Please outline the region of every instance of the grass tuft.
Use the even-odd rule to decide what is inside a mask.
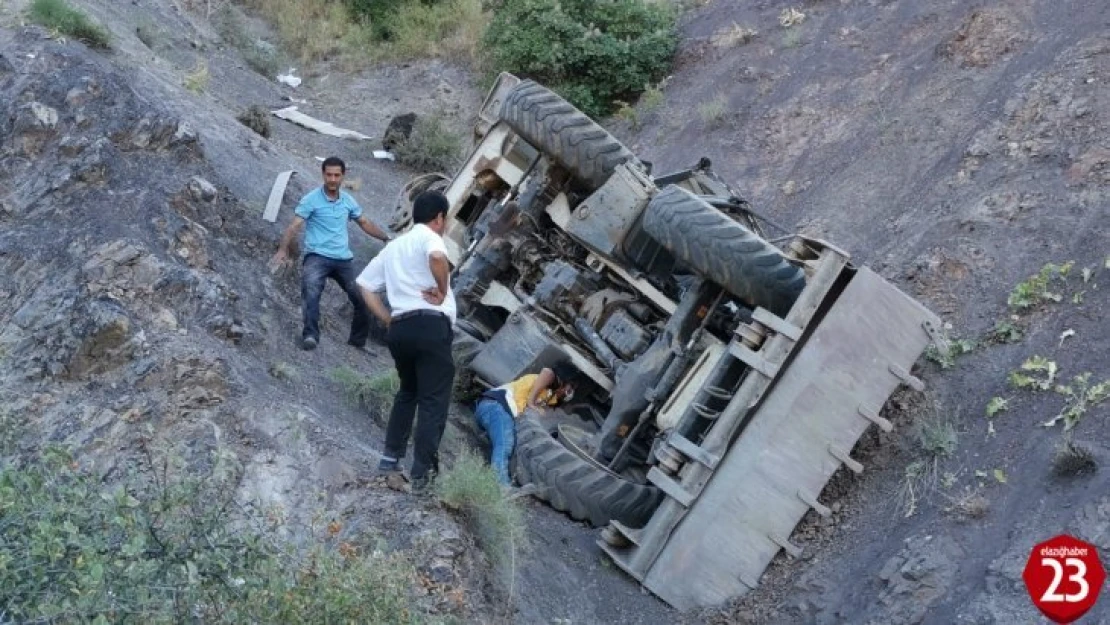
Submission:
[[[484,552],[493,564],[512,580],[515,575],[516,556],[522,544],[525,528],[523,511],[516,501],[505,496],[492,468],[476,455],[470,452],[462,452],[453,465],[436,479],[436,487],[439,498],[447,506],[462,513],[476,534]]]
[[[1093,453],[1086,447],[1069,440],[1064,442],[1057,447],[1053,459],[1052,466],[1053,474],[1059,477],[1072,477],[1095,473],[1098,468],[1098,464]]]
[[[390,401],[399,389],[399,379],[395,369],[369,376],[365,376],[348,367],[344,366],[336,368],[331,371],[331,379],[340,385],[347,400],[356,406],[367,407],[373,409],[387,408]]]
[[[102,26],[94,22],[82,12],[72,7],[64,0],[34,0],[29,7],[29,15],[31,20],[47,28],[55,30],[65,35],[81,41],[94,48],[107,49],[111,47],[111,37],[109,32]]]

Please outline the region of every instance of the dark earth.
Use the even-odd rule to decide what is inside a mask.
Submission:
[[[805,549],[798,560],[782,555],[764,575],[758,590],[730,605],[679,615],[608,563],[594,544],[598,532],[527,500],[528,544],[518,559],[511,593],[490,569],[465,522],[440,504],[388,489],[374,473],[382,432],[379,407],[354,407],[328,373],[340,365],[368,374],[389,370],[388,352],[376,343],[363,353],[344,345],[350,311],[338,288],[327,289],[323,344],[308,354],[296,347],[300,319],[296,274],[271,276],[266,265],[297,198],[318,181],[318,157],[337,154],[350,163],[349,188],[378,223],[386,224],[400,186],[416,172],[370,155],[381,142],[334,139],[272,117],[270,138],[260,137],[234,119],[254,104],[274,110],[294,103],[308,114],[379,139],[393,115],[442,111],[465,133],[483,96],[480,76],[444,61],[423,61],[352,71],[332,64],[299,68],[297,89],[255,73],[200,14],[169,0],[75,2],[112,30],[116,44],[105,54],[20,23],[24,2],[0,3],[0,400],[26,431],[18,449],[30,456],[50,442],[75,447],[83,465],[112,475],[145,434],[198,460],[217,446],[231,449],[244,467],[240,496],[304,522],[322,507],[343,521],[344,533],[372,533],[411,553],[429,581],[420,601],[469,622],[570,623],[1045,623],[1030,601],[1020,575],[1033,544],[1069,532],[1110,553],[1110,401],[1085,407],[1073,429],[1043,425],[1067,406],[1064,394],[1013,388],[1006,378],[1035,354],[1058,364],[1056,383],[1079,389],[1074,377],[1089,372],[1091,385],[1110,379],[1110,340],[1106,335],[1110,259],[1110,12],[1102,0],[959,2],[888,0],[701,2],[683,14],[681,52],[659,98],[642,98],[634,114],[602,121],[660,174],[694,164],[701,156],[773,221],[834,243],[942,315],[968,353],[918,363],[927,392],[900,391],[885,408],[896,431],[868,434],[852,454],[867,466],[862,475],[838,474],[821,495],[834,517],[806,519],[790,539]],[[1075,263],[1046,289],[1059,296],[1016,311],[1006,301],[1012,290],[1048,263]],[[260,219],[274,176],[296,170],[276,225]],[[459,406],[446,440],[447,459],[476,441],[466,408]],[[1073,476],[1057,470],[1057,451],[1067,442],[1085,449],[1096,469]],[[210,78],[200,94],[183,85],[202,60]],[[359,263],[377,253],[377,243],[352,231]],[[1080,623],[1110,624],[1106,597]],[[779,15],[792,6],[806,18],[786,28]],[[1006,339],[986,337],[1003,321],[1013,328]],[[260,20],[248,20],[255,36],[273,39]],[[987,405],[997,396],[1008,406],[988,418]],[[150,47],[135,32],[158,28]]]

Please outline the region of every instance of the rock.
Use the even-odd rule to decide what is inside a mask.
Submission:
[[[170,142],[171,146],[194,144],[198,142],[199,136],[196,130],[188,122],[180,122],[177,126],[176,130]]]
[[[202,177],[198,176],[193,176],[188,183],[187,188],[190,195],[194,200],[207,202],[211,202],[215,200],[217,196],[217,188],[211,183]]]
[[[83,377],[113,370],[127,362],[133,357],[141,340],[132,341],[132,325],[130,317],[120,304],[112,300],[98,299],[88,303],[80,317],[86,324],[77,331],[81,341],[67,368],[73,377]]]
[[[357,475],[353,467],[339,459],[333,456],[326,456],[317,462],[315,468],[315,472],[318,478],[323,482],[334,488],[341,488],[353,483],[356,481]]]
[[[406,114],[396,116],[391,119],[387,127],[383,136],[383,149],[392,151],[399,144],[404,142],[410,137],[417,118],[416,114],[411,112]]]
[[[878,601],[884,608],[876,611],[870,623],[920,623],[933,604],[945,597],[956,580],[959,564],[963,560],[964,550],[949,536],[927,537],[910,537],[903,549],[883,566],[879,574],[886,584],[878,596]]]
[[[51,129],[55,128],[59,119],[57,111],[53,108],[36,101],[25,105],[30,111],[41,127]]]

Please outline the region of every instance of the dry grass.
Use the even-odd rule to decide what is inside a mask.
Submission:
[[[702,121],[707,127],[711,128],[715,127],[722,122],[727,112],[727,99],[723,94],[719,94],[711,100],[701,103],[698,107],[698,114]]]
[[[948,513],[960,518],[974,520],[985,518],[990,510],[991,502],[976,489],[967,489],[957,497],[945,496],[950,503],[944,510]]]
[[[742,26],[734,22],[731,26],[724,29],[712,35],[710,41],[714,46],[725,48],[732,47],[749,43],[758,36],[758,32],[754,29]]]
[[[376,41],[369,23],[357,20],[341,2],[305,2],[301,0],[245,0],[246,5],[274,25],[284,46],[303,63],[332,59],[353,62],[364,60],[395,60],[425,57],[439,57],[476,62],[479,43],[489,21],[490,14],[483,9],[482,0],[453,0],[430,4],[415,0],[404,3],[398,11],[391,41]]]
[[[1053,458],[1053,474],[1059,477],[1072,477],[1094,473],[1098,469],[1098,464],[1092,452],[1086,447],[1071,441],[1065,441],[1057,448]]]
[[[477,536],[480,545],[494,567],[498,569],[506,580],[511,597],[516,565],[516,559],[524,540],[526,526],[522,509],[518,502],[504,494],[493,470],[482,459],[470,452],[464,452],[456,460],[436,481],[436,490],[441,501],[450,508],[461,513]]]
[[[353,20],[345,7],[339,2],[305,2],[301,0],[246,0],[245,5],[263,16],[274,25],[285,48],[295,53],[302,62],[320,60],[354,48],[361,42],[367,43],[362,27]]]
[[[192,71],[187,74],[184,79],[184,86],[190,91],[197,93],[201,93],[207,90],[209,82],[210,76],[206,61],[201,60]]]

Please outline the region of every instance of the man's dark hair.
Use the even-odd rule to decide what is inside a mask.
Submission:
[[[580,373],[569,361],[560,361],[553,365],[551,369],[556,379],[556,386],[562,386],[568,384],[577,385]]]
[[[446,214],[449,207],[449,203],[446,197],[441,193],[437,191],[428,191],[422,193],[415,198],[412,213],[414,223],[421,224],[425,224],[434,220],[441,214]]]
[[[321,171],[326,172],[327,167],[337,166],[340,168],[342,173],[346,174],[346,166],[344,161],[338,157],[330,156],[323,161],[321,167]]]

